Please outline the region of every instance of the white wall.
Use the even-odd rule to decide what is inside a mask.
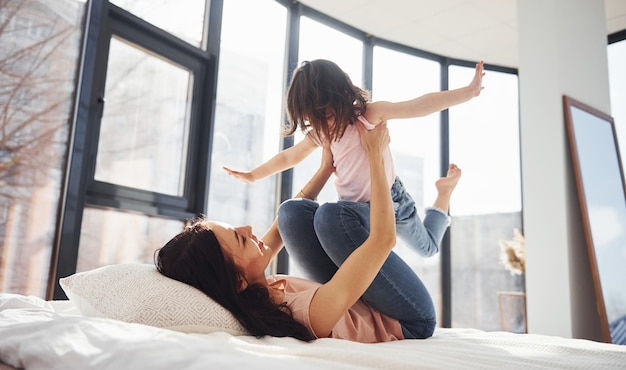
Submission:
[[[526,284],[529,333],[602,340],[587,252],[566,132],[561,95],[567,95],[604,112],[610,113],[606,29],[603,0],[519,0],[518,5],[518,23],[522,170],[524,222],[527,251]]]

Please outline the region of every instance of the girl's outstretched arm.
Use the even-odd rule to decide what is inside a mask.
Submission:
[[[295,198],[301,198],[316,199],[326,183],[334,171],[332,156],[329,145],[325,145],[323,149],[322,161],[319,168],[308,183],[293,197]],[[277,220],[276,218],[271,226],[261,239],[272,251],[272,258],[274,258],[283,247],[283,242],[278,230]]]
[[[382,124],[370,131],[366,130],[361,123],[357,123],[360,132],[362,144],[368,154],[371,174],[371,198],[370,217],[371,223],[370,234],[364,243],[360,246],[344,261],[330,281],[318,288],[311,302],[309,315],[312,329],[318,337],[327,337],[341,316],[345,314],[349,308],[353,306],[369,286],[382,266],[396,242],[395,220],[389,187],[386,177],[382,153],[384,148],[389,144],[389,136],[386,124]]]
[[[291,168],[298,164],[314,151],[318,146],[308,134],[305,138],[293,146],[280,152],[266,162],[252,170],[247,172],[234,170],[225,166],[222,168],[231,175],[240,180],[247,183],[251,183]]]
[[[429,93],[408,101],[398,102],[377,101],[369,104],[365,113],[365,117],[370,123],[375,124],[385,122],[390,119],[398,119],[419,117],[424,116],[447,109],[451,107],[465,102],[475,97],[479,96],[482,90],[482,79],[484,75],[483,62],[477,63],[474,76],[472,80],[467,86],[451,90]]]

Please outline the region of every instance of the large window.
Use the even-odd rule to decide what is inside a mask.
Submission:
[[[219,12],[208,11],[205,0],[187,1],[183,7],[177,2],[165,0],[157,2],[95,1],[88,3],[90,18],[83,50],[84,62],[70,150],[72,159],[67,168],[67,182],[60,214],[61,229],[52,262],[57,267],[50,283],[55,299],[64,297],[57,278],[105,265],[120,263],[152,263],[154,251],[181,230],[185,221],[203,212],[205,208],[210,128],[206,123],[213,107],[206,103],[214,93],[215,71],[211,70],[210,57],[217,54],[218,42],[207,43],[205,25],[219,26]],[[216,22],[207,22],[207,15],[216,16]],[[187,17],[171,17],[186,12]]]
[[[270,1],[246,0],[246,1],[224,1],[221,37],[221,43],[212,156],[211,161],[211,177],[208,206],[208,217],[237,225],[252,225],[255,232],[262,234],[271,224],[275,216],[277,175],[250,184],[246,184],[228,175],[221,167],[225,166],[243,171],[251,170],[278,152],[282,120],[284,81],[284,42],[286,35],[286,9],[278,3]],[[242,29],[251,29],[255,32],[242,32]]]
[[[511,275],[500,262],[500,241],[513,239],[514,228],[522,229],[521,186],[521,172],[519,134],[518,82],[517,75],[487,70],[484,89],[479,97],[450,109],[450,162],[455,163],[463,170],[463,175],[453,196],[450,210],[453,220],[451,229],[452,327],[474,327],[486,330],[500,330],[499,322],[498,291],[524,292],[524,275]],[[473,78],[474,67],[450,66],[449,71],[450,89],[467,85]]]
[[[424,208],[432,205],[436,195],[435,182],[439,177],[440,161],[440,114],[432,114],[425,117],[390,121],[388,126],[391,138],[391,148],[397,175],[402,181],[406,189],[415,201],[418,212],[423,220]],[[382,47],[376,46],[374,50],[372,85],[372,100],[403,101],[415,98],[424,94],[440,90],[440,63]],[[400,238],[394,252],[401,256],[418,274],[430,292],[437,308],[441,309],[440,280],[440,254],[427,258],[422,257],[404,245]]]
[[[298,65],[307,60],[322,59],[330,60],[337,64],[342,70],[348,74],[354,85],[362,86],[362,62],[363,46],[362,42],[339,31],[307,17],[301,17]],[[321,160],[322,151],[320,147],[294,169],[293,192],[295,193],[304,186],[319,167]],[[333,185],[334,177],[331,177],[317,199],[321,202],[337,201],[337,194]],[[300,130],[296,130],[295,137],[296,142],[302,140],[303,136]],[[328,48],[329,44],[333,44],[333,48]]]
[[[450,89],[468,84],[474,69],[461,61],[445,70],[448,60],[382,40],[317,13],[298,2],[284,0],[94,1],[31,1],[10,1],[0,11],[0,103],[7,108],[0,115],[4,137],[0,137],[0,290],[43,296],[51,257],[58,277],[112,263],[150,262],[154,251],[179,230],[186,219],[203,214],[236,225],[250,224],[259,235],[273,222],[279,194],[295,193],[302,188],[320,165],[321,148],[294,169],[292,177],[272,176],[249,185],[227,175],[222,166],[248,171],[281,151],[285,90],[291,76],[285,73],[303,61],[321,58],[332,60],[348,73],[355,84],[372,90],[374,100],[402,101],[441,89],[442,81],[449,81]],[[511,276],[499,262],[499,241],[513,238],[513,228],[521,228],[521,204],[517,80],[515,71],[489,71],[482,97],[438,115],[390,122],[392,149],[397,173],[415,200],[420,214],[435,200],[435,182],[446,159],[458,164],[465,172],[451,203],[451,226],[452,325],[498,330],[497,291],[523,291],[523,276]],[[447,254],[424,259],[400,243],[395,250],[416,270],[429,289],[442,317]],[[617,66],[624,65],[623,46],[610,46],[611,80],[624,80]],[[84,68],[78,73],[82,19],[87,5],[92,20],[85,26]],[[322,202],[338,200],[332,177],[318,198]],[[623,125],[618,96],[612,104],[619,131]],[[77,75],[81,76],[77,100],[73,97]],[[612,95],[619,95],[620,82],[612,83]],[[289,272],[298,276],[300,267],[291,264]],[[64,166],[68,144],[72,160]],[[302,133],[296,132],[294,142],[302,141]],[[79,101],[73,114],[72,101]],[[28,76],[30,84],[19,84]]]
[[[95,180],[177,196],[183,195],[184,191],[185,166],[190,115],[190,96],[193,77],[191,72],[180,66],[140,48],[117,37],[113,37],[110,43],[108,69],[105,91],[106,102],[102,119],[95,172]]]
[[[103,80],[104,88],[101,93],[97,87],[93,90],[102,96],[102,117],[92,116],[89,125],[99,128],[90,139],[98,144],[90,148],[96,153],[93,180],[88,182],[86,203],[82,216],[76,270],[83,271],[100,266],[117,263],[151,263],[154,251],[181,229],[185,218],[194,214],[195,189],[192,185],[195,171],[188,171],[188,164],[196,159],[196,152],[190,153],[190,137],[195,138],[192,120],[199,117],[193,110],[194,91],[198,100],[203,72],[199,61],[167,46],[158,34],[159,30],[151,26],[142,29],[140,23],[124,19],[124,10],[111,7],[107,14],[111,22],[102,31],[108,38],[108,44],[98,44],[99,59],[107,58],[106,64],[96,76],[96,86]]]
[[[204,32],[206,8],[207,0],[161,0],[157,1],[151,0],[109,0],[114,4],[159,27],[195,46],[200,46],[207,47],[203,36]]]
[[[298,66],[305,60],[326,59],[335,62],[342,70],[348,74],[354,85],[362,86],[362,64],[363,42],[339,31],[307,17],[301,17]],[[308,181],[319,167],[323,150],[319,148],[296,167],[293,172],[293,194],[297,193]],[[337,201],[338,197],[333,182],[335,177],[333,175],[317,198],[319,202]],[[289,264],[289,274],[300,275],[300,267],[294,262]],[[295,134],[294,141],[298,142],[304,138],[299,128]],[[327,46],[333,44],[332,48]]]
[[[112,264],[133,263],[152,263],[155,249],[161,246],[182,229],[183,225],[181,221],[154,217],[148,217],[144,215],[97,208],[86,208],[84,211],[80,237],[80,247],[76,267],[76,271],[87,271],[98,267]]]
[[[84,1],[53,2],[44,0],[33,1],[3,1],[0,7],[0,108],[0,218],[0,291],[39,296],[45,295],[63,177],[79,60],[85,8]]]

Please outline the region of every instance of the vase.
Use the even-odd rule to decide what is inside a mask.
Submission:
[[[522,292],[513,292],[504,291],[500,292],[497,292],[499,308],[501,330],[516,333],[527,333],[526,306],[526,294]]]

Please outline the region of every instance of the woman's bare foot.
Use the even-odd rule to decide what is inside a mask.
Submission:
[[[446,177],[443,177],[436,181],[435,185],[438,191],[438,195],[433,205],[435,207],[447,212],[449,208],[449,204],[451,195],[457,184],[462,174],[461,169],[454,164],[449,164],[448,171]]]

